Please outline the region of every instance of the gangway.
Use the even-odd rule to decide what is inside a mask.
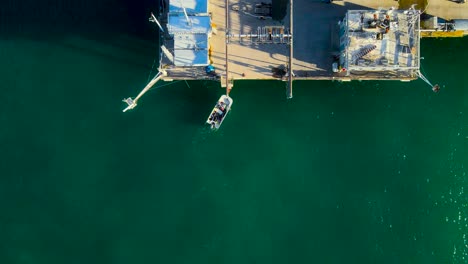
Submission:
[[[131,97],[124,99],[123,98],[123,102],[127,103],[128,106],[122,111],[125,112],[132,109],[134,109],[137,105],[137,101],[149,90],[164,76],[163,72],[159,72],[145,87],[135,98],[136,99],[132,99]]]
[[[432,90],[437,93],[438,91],[439,93],[440,87],[438,84],[433,85],[421,72],[420,70],[418,71],[417,71],[416,75],[422,80],[426,83],[431,86]]]

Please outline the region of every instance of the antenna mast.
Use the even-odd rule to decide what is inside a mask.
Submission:
[[[188,16],[188,15],[184,6],[183,7],[183,3],[182,1],[184,0],[179,0],[181,6],[183,10],[185,17],[187,21],[187,24],[190,26],[192,26],[192,23]]]
[[[159,22],[156,18],[152,12],[151,15],[149,19],[150,22],[152,22],[156,23],[162,32],[164,32],[164,29],[163,28]]]

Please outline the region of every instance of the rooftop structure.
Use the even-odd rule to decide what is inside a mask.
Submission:
[[[171,36],[185,34],[211,34],[211,20],[209,16],[188,16],[189,22],[183,14],[182,15],[178,14],[174,15],[170,14],[168,18],[168,23],[167,25],[168,31]]]
[[[169,12],[172,13],[183,13],[185,7],[185,12],[190,15],[208,15],[208,0],[171,0],[169,3]]]
[[[207,12],[207,0],[171,0],[169,12],[167,14],[167,26],[168,38],[165,42],[164,51],[165,60],[169,68],[174,67],[191,67],[206,66],[210,64],[209,55],[209,42],[212,32],[211,19]],[[188,6],[192,9],[187,9]],[[202,13],[197,13],[198,10]]]
[[[178,35],[174,37],[174,66],[206,66],[210,64],[208,54],[208,34],[189,34],[187,35]]]
[[[340,53],[339,68],[346,76],[355,75],[377,76],[382,75],[389,77],[415,77],[419,70],[420,61],[419,11],[415,10],[398,10],[391,9],[387,10],[349,10],[346,14],[345,18],[340,23]]]

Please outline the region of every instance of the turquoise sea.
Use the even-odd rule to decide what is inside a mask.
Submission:
[[[158,51],[156,28],[147,21],[148,14],[158,7],[151,1],[134,2],[104,1],[100,4],[80,1],[67,3],[57,0],[44,3],[7,1],[0,11],[0,87],[0,263],[91,263],[234,263],[468,263],[468,92],[468,78],[466,72],[468,39],[424,39],[421,46],[423,71],[433,83],[439,83],[442,89],[437,95],[421,80],[410,82],[364,82],[296,81],[293,100],[285,100],[285,83],[273,81],[237,81],[231,95],[234,100],[233,109],[218,132],[212,132],[203,124],[216,100],[223,92],[218,83],[197,81],[177,82],[152,90],[141,99],[136,109],[123,114],[123,98],[136,95],[154,72],[152,67]]]

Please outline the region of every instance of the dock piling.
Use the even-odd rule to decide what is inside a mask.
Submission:
[[[289,69],[288,74],[289,80],[289,84],[287,87],[287,98],[290,99],[293,97],[293,0],[290,0],[290,41],[289,60]]]
[[[226,94],[228,97],[231,89],[231,86],[229,76],[229,72],[228,68],[229,62],[228,55],[229,33],[230,35],[229,26],[229,0],[225,0],[225,31],[226,35],[225,46],[225,51],[226,75]]]

